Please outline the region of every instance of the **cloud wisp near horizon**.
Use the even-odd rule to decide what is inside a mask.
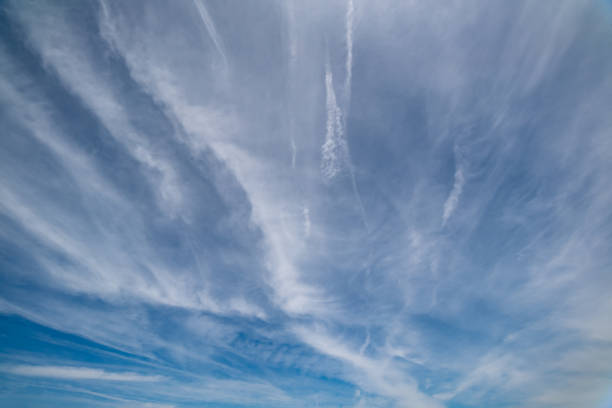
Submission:
[[[0,5],[0,405],[10,407],[376,407],[445,408],[490,407],[612,407],[612,188],[612,5],[604,0],[403,2],[388,0],[238,1],[186,0],[52,2],[5,0]]]

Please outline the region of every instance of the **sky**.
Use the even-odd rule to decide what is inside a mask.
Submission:
[[[612,2],[601,0],[442,0],[248,0],[91,0],[69,1],[0,0],[0,407],[93,407],[180,408],[185,407],[612,408]]]

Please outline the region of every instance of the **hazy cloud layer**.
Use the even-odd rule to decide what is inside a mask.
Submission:
[[[241,2],[232,0],[43,2],[26,0],[0,3],[0,337],[0,406],[184,407],[191,406],[258,407],[609,407],[612,400],[612,299],[612,145],[612,7],[606,1],[451,1],[447,3],[343,0]]]

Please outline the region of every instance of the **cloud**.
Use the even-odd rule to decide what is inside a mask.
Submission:
[[[368,226],[362,200],[358,189],[345,131],[346,116],[348,109],[342,110],[339,106],[337,100],[333,82],[333,76],[330,65],[328,60],[325,66],[325,86],[327,118],[326,127],[325,140],[321,148],[321,171],[324,180],[328,183],[342,175],[343,170],[349,174],[352,191],[364,226],[367,228]],[[348,81],[346,90],[348,91],[350,84]],[[350,73],[347,71],[347,78],[350,79]],[[352,51],[351,52],[347,58],[352,58]],[[352,41],[350,47],[352,48]]]
[[[335,178],[346,165],[346,142],[344,138],[344,134],[342,113],[337,103],[333,82],[333,76],[329,64],[326,64],[325,73],[325,83],[326,101],[327,119],[325,141],[321,148],[322,152],[321,165],[321,169],[324,179],[331,180]]]
[[[350,103],[351,86],[353,65],[353,35],[354,13],[355,13],[353,0],[348,0],[347,4],[346,19],[346,45],[347,49],[345,83],[345,91],[346,107],[345,109],[348,115],[348,107]]]
[[[45,181],[38,178],[37,169],[23,171],[20,177],[32,177],[31,185],[9,182],[2,185],[3,211],[43,245],[69,259],[68,263],[58,264],[57,259],[47,255],[38,254],[35,259],[44,267],[37,277],[47,276],[46,281],[71,291],[89,293],[104,297],[120,297],[123,292],[151,302],[214,310],[220,313],[242,313],[264,316],[260,308],[253,306],[247,307],[248,302],[234,295],[227,305],[215,301],[203,287],[201,282],[190,288],[185,282],[199,280],[198,274],[206,273],[207,264],[198,261],[192,244],[193,236],[187,239],[193,264],[176,268],[169,266],[149,239],[157,234],[148,228],[142,217],[156,213],[156,209],[137,201],[109,173],[101,170],[105,161],[94,158],[76,142],[63,134],[62,125],[55,120],[59,112],[39,91],[20,92],[17,86],[3,82],[3,100],[10,101],[13,118],[34,137],[36,142],[50,150],[52,157],[66,173],[62,177],[69,184],[60,194],[50,191],[43,193],[36,189]],[[134,159],[145,166],[145,173],[140,173],[137,165],[132,179],[133,183],[148,182],[153,177],[158,187],[151,192],[161,200],[160,210],[172,219],[181,219],[188,224],[190,216],[189,203],[183,200],[184,185],[177,170],[181,165],[177,162],[170,164],[167,158],[136,142],[127,149]],[[18,73],[7,63],[8,73],[14,83],[32,87],[33,81]],[[91,98],[93,106],[103,111],[102,105],[109,104],[119,110],[128,108],[116,102],[102,102],[92,94],[83,94],[84,99]],[[28,197],[38,193],[56,205],[42,208]],[[114,119],[109,118],[109,127],[118,135],[131,131],[131,125],[125,124],[126,129],[119,129]],[[71,72],[72,67],[59,62],[58,69],[67,69],[66,75],[75,77],[75,83],[81,80],[79,72]],[[116,165],[130,167],[130,160],[118,155]],[[77,197],[75,206],[63,205],[63,197]],[[126,140],[122,140],[116,146],[120,153]],[[103,99],[112,91],[100,90]],[[89,140],[95,145],[95,131]],[[182,278],[176,279],[180,271]],[[117,113],[120,119],[124,113]]]
[[[0,337],[7,394],[0,395],[0,405],[185,406],[227,403],[244,406],[526,406],[541,408],[597,405],[609,387],[610,331],[610,242],[612,197],[609,100],[612,59],[608,39],[611,31],[601,4],[569,1],[554,5],[521,1],[500,4],[477,0],[449,4],[333,1],[243,3],[238,9],[230,2],[83,2],[72,6],[9,0],[0,11],[0,120],[3,130],[0,145],[0,322],[8,335]],[[50,399],[42,402],[22,391],[35,389]]]
[[[454,177],[454,182],[453,187],[447,199],[444,204],[443,218],[443,225],[445,225],[449,219],[456,209],[465,183],[465,179],[462,168],[458,167],[455,172]]]
[[[219,36],[216,29],[212,19],[209,13],[202,0],[193,0],[194,4],[195,5],[202,20],[205,25],[207,31],[214,44],[216,49],[221,56],[226,67],[227,65],[227,58],[222,40]]]
[[[304,207],[303,209],[304,223],[304,236],[309,237],[311,232],[311,228],[312,226],[310,216],[310,212],[308,207]]]
[[[294,328],[296,335],[303,341],[320,352],[342,361],[353,367],[358,372],[351,374],[352,378],[361,388],[399,401],[399,406],[428,407],[442,407],[439,402],[420,392],[413,379],[394,366],[388,355],[378,359],[365,356],[362,350],[353,350],[349,347],[328,334],[320,327],[298,327]]]
[[[288,217],[281,217],[284,222],[280,222],[279,215],[287,213],[287,208],[299,208],[298,199],[289,181],[279,176],[287,170],[278,168],[276,164],[246,150],[243,142],[246,141],[241,119],[233,116],[221,119],[221,123],[234,123],[233,128],[214,128],[209,132],[209,112],[212,108],[203,101],[190,103],[188,96],[189,88],[173,75],[172,71],[164,69],[164,63],[160,61],[160,65],[146,69],[142,62],[155,57],[143,52],[121,38],[117,27],[107,31],[107,40],[123,54],[134,77],[154,98],[162,103],[171,118],[187,132],[187,138],[182,140],[196,157],[209,149],[232,173],[248,197],[249,203],[252,207],[252,220],[264,234],[267,262],[272,273],[270,282],[277,295],[277,300],[287,311],[305,313],[314,308],[319,308],[321,295],[319,290],[301,281],[299,272],[295,264],[301,251],[301,245],[296,242],[302,234],[297,233],[303,227],[297,222],[287,223]],[[274,180],[274,182],[263,184],[263,180]]]
[[[3,371],[15,375],[30,377],[44,377],[57,379],[78,380],[87,380],[139,382],[157,382],[166,380],[161,376],[150,376],[129,372],[111,372],[99,369],[84,367],[54,366],[42,366],[19,365],[3,367]]]

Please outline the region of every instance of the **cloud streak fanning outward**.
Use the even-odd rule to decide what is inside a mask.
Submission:
[[[421,408],[494,407],[565,408],[610,406],[612,343],[612,274],[612,163],[611,132],[612,12],[608,2],[563,0],[556,2],[470,0],[452,3],[340,0],[238,2],[205,0],[189,2],[90,0],[70,3],[8,0],[0,3],[0,404],[11,407],[401,407]]]

